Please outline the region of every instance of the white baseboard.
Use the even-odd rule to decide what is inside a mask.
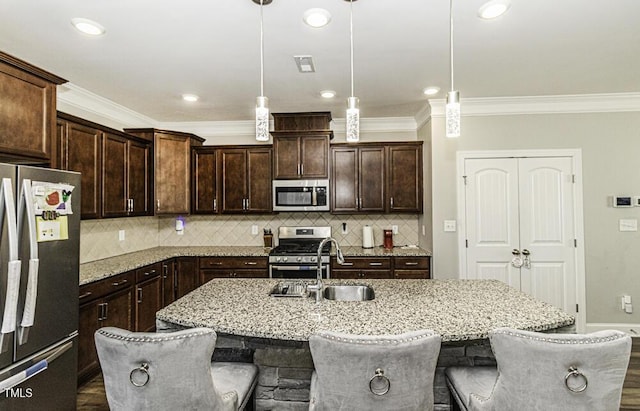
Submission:
[[[626,323],[586,323],[586,332],[589,333],[597,331],[615,329],[626,333],[633,337],[640,337],[640,324]]]

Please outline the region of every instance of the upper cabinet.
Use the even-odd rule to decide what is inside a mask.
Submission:
[[[52,160],[52,166],[59,169],[76,171],[82,173],[81,186],[82,203],[81,210],[81,218],[88,219],[107,217],[138,216],[151,214],[151,143],[119,131],[63,113],[58,113],[57,130],[54,146],[56,154]]]
[[[219,150],[215,147],[202,146],[193,148],[192,153],[192,172],[191,176],[192,192],[192,213],[197,214],[214,214],[219,212],[219,204],[218,199],[219,195],[218,170],[218,160]]]
[[[219,170],[220,178],[221,206],[220,213],[268,213],[272,212],[271,167],[272,153],[270,147],[252,146],[224,148],[219,149],[220,168]]]
[[[336,144],[331,146],[331,191],[331,212],[338,213],[421,213],[423,209],[422,198],[422,142],[417,142],[392,143],[376,143]]]
[[[190,133],[151,129],[123,129],[127,133],[132,134],[153,142],[154,152],[153,168],[154,172],[154,202],[155,214],[186,214],[190,213],[191,159],[191,146],[201,146],[204,139]]]
[[[273,113],[274,121],[274,131],[270,133],[274,138],[273,148],[274,152],[274,179],[325,179],[329,177],[329,144],[333,134],[329,125],[331,118],[330,112],[313,112],[311,113]]]
[[[0,161],[41,164],[49,165],[52,155],[52,141],[56,131],[56,86],[67,81],[0,51]]]

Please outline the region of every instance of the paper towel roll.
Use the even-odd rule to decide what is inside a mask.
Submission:
[[[371,226],[367,225],[363,226],[363,234],[362,247],[365,248],[373,248],[374,246],[374,238],[373,231]]]

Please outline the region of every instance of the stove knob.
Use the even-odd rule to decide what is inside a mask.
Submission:
[[[302,261],[302,257],[297,257],[297,261],[300,262]]]
[[[288,260],[288,257],[283,257],[282,261],[285,262]]]
[[[311,257],[311,262],[317,262],[317,257]]]
[[[276,257],[276,262],[280,262],[281,261],[281,257]]]

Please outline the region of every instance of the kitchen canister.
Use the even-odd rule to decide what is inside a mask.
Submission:
[[[371,226],[367,225],[366,224],[363,228],[362,248],[373,248],[374,246],[374,236],[373,231]]]
[[[389,250],[393,249],[393,231],[389,229],[384,229],[383,231],[384,243],[383,241],[384,247],[384,248]]]

